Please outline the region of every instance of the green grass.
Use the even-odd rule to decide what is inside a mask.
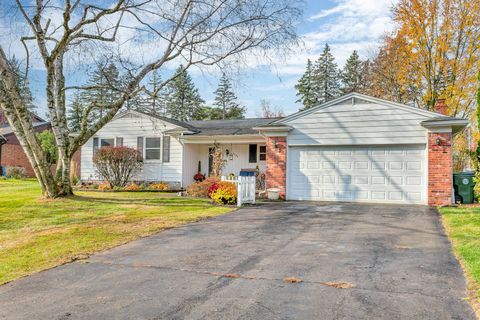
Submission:
[[[140,237],[182,224],[226,213],[233,209],[211,205],[207,200],[177,197],[171,194],[153,193],[127,193],[77,192],[75,196],[63,199],[51,200],[42,199],[40,189],[35,180],[0,180],[0,284],[64,263],[85,257],[92,253],[119,245]]]
[[[440,209],[442,216],[444,225],[449,237],[452,242],[454,252],[460,261],[465,271],[468,281],[468,285],[472,303],[477,312],[480,313],[480,224],[480,207],[446,207]]]

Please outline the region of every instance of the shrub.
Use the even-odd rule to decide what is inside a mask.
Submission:
[[[124,187],[135,173],[140,169],[142,164],[137,159],[138,151],[132,148],[124,147],[102,147],[96,151],[93,160],[93,162],[100,176],[108,182],[111,187],[119,186],[120,187]]]
[[[169,190],[169,186],[168,184],[164,182],[159,182],[161,183],[154,183],[150,184],[149,188],[154,190],[158,190],[163,191]]]
[[[209,189],[212,185],[219,182],[220,181],[218,178],[214,177],[210,177],[201,182],[195,182],[188,186],[186,190],[187,194],[188,195],[194,197],[200,197],[207,198]]]
[[[112,189],[109,184],[102,184],[98,186],[98,190],[103,191],[107,191]]]
[[[231,205],[236,204],[237,198],[237,190],[236,185],[230,182],[223,181],[218,183],[218,188],[212,192],[210,196],[212,200],[217,203],[222,204],[229,204]]]
[[[219,186],[219,183],[214,183],[209,187],[207,196],[210,198],[211,198],[211,194],[215,191],[218,190]]]
[[[38,139],[40,143],[41,149],[45,152],[48,164],[52,165],[56,163],[58,159],[58,150],[55,143],[55,139],[53,134],[51,130],[45,130],[38,134],[37,135]]]
[[[27,177],[26,169],[23,167],[18,166],[14,166],[12,167],[7,167],[6,172],[6,177],[9,178],[18,179],[22,179]]]
[[[118,186],[116,186],[111,189],[114,191],[123,191],[123,188]]]
[[[72,185],[78,185],[80,181],[80,178],[79,177],[75,175],[71,175],[71,179],[70,177]]]
[[[125,191],[139,191],[143,189],[138,185],[134,183],[132,183],[122,189]]]
[[[477,169],[473,178],[474,184],[475,182],[474,189],[474,194],[477,201],[480,201],[480,170]]]

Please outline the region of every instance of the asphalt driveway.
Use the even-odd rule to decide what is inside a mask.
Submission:
[[[475,319],[472,310],[466,301],[465,281],[459,266],[452,254],[449,242],[442,229],[438,213],[433,209],[420,206],[314,203],[288,202],[242,209],[231,214],[170,230],[96,255],[87,260],[58,267],[5,285],[0,287],[0,318],[11,319],[328,319]],[[290,283],[284,281],[289,276],[304,282]]]

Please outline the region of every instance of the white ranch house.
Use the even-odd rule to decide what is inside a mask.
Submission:
[[[208,175],[211,169],[210,149],[216,143],[220,144],[227,162],[223,173],[238,175],[241,169],[256,169],[265,174],[267,187],[279,187],[287,200],[356,201],[427,204],[435,205],[451,203],[454,198],[452,192],[452,136],[464,128],[468,121],[359,94],[352,93],[305,111],[280,119],[268,119],[220,120],[180,122],[169,118],[132,111],[121,113],[106,125],[81,148],[81,180],[98,180],[92,161],[94,149],[104,146],[122,145],[136,148],[143,153],[144,167],[135,180],[168,182],[180,188],[191,184],[201,162],[200,172]]]

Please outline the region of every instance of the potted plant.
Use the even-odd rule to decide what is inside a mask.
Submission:
[[[201,172],[201,161],[198,161],[198,165],[197,172],[194,176],[194,178],[193,176],[194,181],[199,182],[201,182],[205,180],[205,174],[204,176]]]

